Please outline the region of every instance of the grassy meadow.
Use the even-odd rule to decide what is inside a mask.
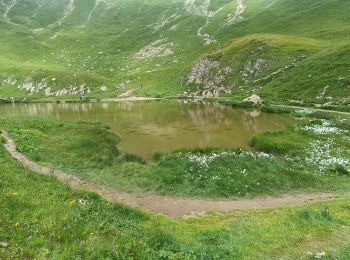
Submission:
[[[173,220],[164,217],[147,214],[120,204],[109,203],[95,194],[71,189],[54,178],[39,175],[23,168],[0,146],[0,175],[1,201],[0,222],[0,253],[2,258],[19,258],[23,259],[52,258],[62,259],[66,258],[89,259],[103,258],[116,259],[279,259],[316,259],[315,256],[326,254],[322,259],[348,259],[350,246],[349,242],[350,212],[348,197],[321,203],[314,203],[307,206],[259,210],[234,211],[229,213],[212,213],[207,216]]]

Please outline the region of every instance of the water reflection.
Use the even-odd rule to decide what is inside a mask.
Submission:
[[[6,114],[13,115],[18,114],[50,116],[62,120],[87,120],[98,121],[111,126],[111,130],[122,136],[122,141],[119,146],[123,151],[137,154],[149,159],[155,151],[167,152],[175,149],[199,147],[242,147],[249,148],[249,143],[252,136],[260,132],[278,130],[286,127],[293,122],[293,119],[285,115],[263,113],[257,110],[239,109],[220,104],[199,102],[183,104],[175,101],[126,102],[118,103],[72,103],[58,104],[54,103],[36,104],[6,104],[0,105],[0,114]]]

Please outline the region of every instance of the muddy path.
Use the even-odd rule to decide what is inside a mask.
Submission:
[[[220,201],[218,200],[193,199],[162,196],[148,193],[136,194],[123,192],[94,183],[85,182],[74,176],[65,173],[52,167],[42,166],[30,160],[21,153],[17,151],[15,143],[9,136],[7,132],[2,131],[2,135],[5,139],[5,148],[11,155],[25,167],[36,173],[58,177],[57,178],[61,181],[69,185],[74,188],[88,190],[96,193],[110,201],[122,203],[153,213],[166,215],[170,217],[175,218],[191,215],[196,215],[211,211],[225,211],[245,209],[272,208],[281,206],[302,205],[312,201],[326,201],[337,197],[337,194],[325,193],[302,194],[296,195],[284,195],[280,197],[265,197],[253,199],[227,200]]]

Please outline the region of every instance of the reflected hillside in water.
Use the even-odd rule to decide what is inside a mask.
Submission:
[[[32,104],[12,104],[0,105],[0,113],[14,115],[18,114],[48,116],[63,120],[83,120],[98,121],[103,124],[111,126],[111,130],[121,135],[122,139],[119,148],[125,152],[134,153],[149,159],[155,151],[168,152],[176,149],[200,147],[249,148],[250,139],[257,133],[282,129],[293,123],[293,119],[286,115],[263,113],[257,110],[233,108],[222,104],[198,102],[194,103],[162,100],[162,101],[129,102],[111,103],[70,103],[58,104],[54,103]]]

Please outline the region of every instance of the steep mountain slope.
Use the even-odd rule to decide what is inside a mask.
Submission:
[[[58,0],[0,0],[0,96],[11,97],[29,97],[33,98],[89,95],[97,97],[112,97],[122,95],[172,96],[193,94],[210,96],[225,95],[241,98],[255,92],[267,99],[284,102],[290,100],[324,103],[329,102],[349,102],[350,90],[350,73],[348,45],[350,32],[350,0],[307,0],[300,2],[289,0]]]

